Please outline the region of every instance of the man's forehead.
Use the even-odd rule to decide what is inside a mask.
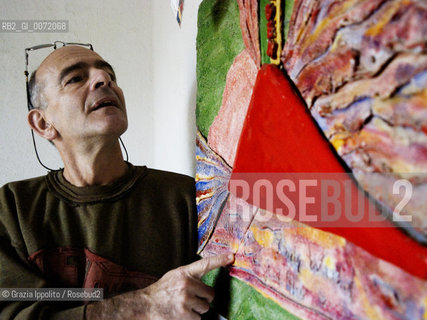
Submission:
[[[58,74],[65,68],[69,66],[80,62],[84,62],[90,64],[96,61],[104,61],[102,57],[95,52],[89,49],[79,46],[64,46],[52,52],[40,65],[37,72],[37,77],[43,77],[43,74],[47,73],[51,73]]]

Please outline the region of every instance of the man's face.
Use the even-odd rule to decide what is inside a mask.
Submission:
[[[44,60],[37,72],[37,81],[42,82],[42,98],[47,102],[47,108],[44,110],[47,122],[54,126],[59,135],[58,140],[64,141],[66,145],[93,138],[100,138],[104,136],[118,137],[126,131],[128,123],[123,92],[117,85],[114,72],[109,64],[104,61],[99,55],[88,49],[77,46],[67,46],[56,50]]]

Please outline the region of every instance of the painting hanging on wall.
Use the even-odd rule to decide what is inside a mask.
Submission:
[[[171,0],[171,7],[173,12],[174,13],[179,26],[181,26],[183,9],[184,9],[184,0]]]
[[[196,179],[199,233],[199,254],[204,257],[231,252],[235,253],[235,262],[228,270],[209,274],[204,280],[221,290],[214,307],[227,319],[427,319],[427,3],[422,0],[205,0],[199,6],[197,45],[197,106]]]

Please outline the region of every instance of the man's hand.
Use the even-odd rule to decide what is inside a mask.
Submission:
[[[148,287],[139,290],[126,293],[101,302],[88,305],[86,311],[86,319],[90,320],[95,319],[166,319],[170,320],[175,319],[183,320],[190,319],[200,319],[202,314],[206,313],[209,309],[209,305],[212,301],[214,297],[214,289],[204,284],[200,279],[208,272],[217,268],[231,264],[234,260],[234,255],[220,255],[214,257],[206,258],[170,271],[155,283]]]

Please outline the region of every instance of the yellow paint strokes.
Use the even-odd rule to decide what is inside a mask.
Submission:
[[[377,117],[372,120],[372,126],[370,126],[370,130],[365,130],[361,131],[360,135],[360,139],[368,142],[371,144],[383,142],[383,143],[392,140],[395,145],[408,146],[412,143],[416,141],[408,135],[407,129],[400,127],[394,127],[390,125],[385,121]],[[423,140],[418,142],[424,142]]]
[[[206,220],[208,216],[201,218],[198,222],[198,228],[200,228],[200,227]]]
[[[282,11],[281,0],[273,0],[272,2],[276,7],[275,24],[276,32],[276,36],[275,40],[278,44],[276,54],[276,59],[274,59],[270,58],[270,61],[272,64],[279,65],[281,61],[280,59],[281,55],[282,45],[282,36],[281,32],[282,28],[282,20],[281,18],[283,13]]]
[[[391,172],[408,173],[421,172],[425,172],[425,164],[412,161],[409,157],[408,153],[412,147],[416,147],[416,144],[425,145],[427,138],[424,134],[412,131],[402,126],[391,126],[385,121],[380,118],[376,117],[371,122],[369,127],[360,132],[359,136],[358,143],[372,147],[377,145],[380,146],[380,152],[387,148],[388,156],[385,164],[390,168]]]
[[[420,88],[420,87],[416,85],[415,81],[413,82],[401,89],[402,90],[401,93],[403,95],[407,95],[416,94],[420,92],[424,97],[427,91],[427,88]]]
[[[207,158],[203,157],[197,155],[196,157],[196,161],[198,161],[214,165],[215,165],[216,167],[217,163]]]
[[[425,101],[423,102],[427,101],[427,88],[425,88],[425,89],[421,91],[419,95],[416,96],[419,97],[420,97],[421,101]],[[427,104],[425,103],[421,105],[424,106],[422,107],[427,109]]]
[[[205,193],[198,197],[196,197],[196,204],[198,204],[202,201],[213,196],[214,192],[213,191],[211,192]]]
[[[301,267],[300,272],[299,270],[298,277],[299,281],[301,281],[302,285],[310,291],[313,292],[319,292],[320,288],[324,288],[324,289],[328,288],[328,281],[327,279],[314,275],[310,269],[305,267]]]
[[[328,28],[331,23],[335,22],[335,20],[358,3],[361,0],[350,0],[352,1],[347,1],[342,4],[342,6],[335,6],[332,11],[328,14],[328,17],[334,17],[333,19],[329,18],[326,18],[321,21],[320,22],[316,28],[304,42],[302,46],[303,48],[302,52],[303,51],[305,51],[308,46],[309,46],[318,39],[321,34]]]
[[[252,269],[253,266],[248,262],[244,260],[240,259],[235,259],[235,261],[233,265],[234,267],[248,269]]]
[[[425,311],[423,317],[424,320],[427,320],[427,296],[425,296],[424,299],[423,303],[424,305],[424,309]]]
[[[261,230],[256,227],[257,226],[252,225],[250,228],[255,240],[256,241],[262,246],[266,248],[270,247],[273,241],[274,236],[272,232],[271,231],[267,229]]]
[[[230,246],[233,252],[236,253],[238,251],[239,247],[239,245],[240,243],[236,241],[232,241],[230,244]]]
[[[365,32],[365,35],[368,36],[374,37],[378,34],[382,32],[383,28],[388,24],[391,19],[401,7],[401,6],[405,6],[409,4],[411,1],[398,1],[392,2],[390,6],[384,11],[382,16],[380,17],[379,21],[371,27]]]
[[[198,173],[196,173],[196,178],[195,176],[196,181],[208,181],[215,180],[217,177],[213,175],[211,176],[205,175]]]
[[[299,43],[301,40],[302,35],[303,37],[304,32],[304,28],[300,28],[297,30],[297,34],[295,43]]]
[[[330,52],[335,52],[338,48],[342,47],[342,43],[341,45],[342,39],[342,33],[340,33],[338,32],[335,39],[330,48]]]
[[[374,320],[379,319],[383,319],[382,315],[376,307],[376,306],[371,303],[366,294],[366,292],[363,287],[357,275],[354,278],[354,282],[356,285],[360,300],[361,300],[362,306],[368,318],[369,319]]]
[[[334,148],[339,152],[341,147],[344,145],[348,137],[348,134],[338,133],[340,134],[335,134],[331,139],[330,141]]]
[[[371,128],[375,128],[375,130],[374,129],[370,130],[362,130],[360,135],[362,139],[363,138],[369,138],[372,134],[372,132],[382,132],[386,133],[388,137],[392,132],[391,127],[383,120],[377,117],[374,117],[372,120],[372,124]]]
[[[215,177],[213,176],[207,176],[197,173],[196,174],[195,180],[198,181],[209,181],[215,179]]]
[[[375,114],[379,114],[383,116],[387,116],[391,115],[393,110],[392,108],[393,106],[408,100],[401,96],[397,96],[391,99],[375,99],[373,100],[372,109]]]
[[[300,270],[299,274],[298,275],[301,282],[302,280],[303,285],[308,288],[311,288],[313,283],[313,273],[308,268],[302,267]]]
[[[329,269],[334,270],[335,270],[335,266],[336,262],[334,257],[330,256],[326,256],[324,259],[324,263]]]
[[[308,240],[318,244],[324,248],[337,248],[345,246],[346,242],[345,238],[317,229],[308,226],[302,225],[294,228],[285,228],[283,231],[285,236],[300,236]]]
[[[406,88],[406,92],[402,92],[406,96],[396,96],[392,98],[386,99],[374,99],[374,102],[372,108],[375,114],[379,114],[383,116],[385,115],[388,116],[392,115],[393,111],[392,107],[401,104],[410,104],[411,106],[416,105],[417,109],[419,108],[423,109],[427,109],[427,103],[424,102],[427,101],[427,88],[424,89],[417,92],[415,91],[419,88]]]

